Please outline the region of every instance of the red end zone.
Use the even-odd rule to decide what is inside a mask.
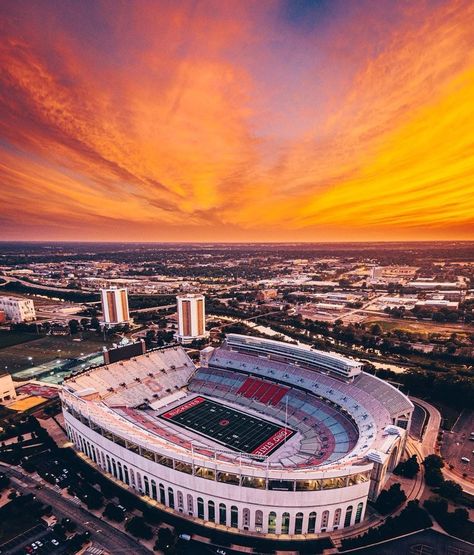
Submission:
[[[293,435],[294,431],[290,429],[286,428],[281,428],[267,440],[251,452],[255,455],[264,456],[273,451],[279,444],[283,442],[289,437]]]
[[[184,412],[195,406],[196,406],[205,401],[205,399],[201,397],[197,397],[161,415],[164,418],[171,419]]]

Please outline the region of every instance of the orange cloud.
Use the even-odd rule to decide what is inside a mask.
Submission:
[[[31,10],[19,21],[15,5],[10,6],[0,31],[0,185],[2,192],[4,238],[176,240],[297,240],[431,238],[472,238],[474,207],[472,138],[474,126],[474,5],[461,1],[405,5],[382,3],[375,9],[357,4],[351,17],[330,13],[311,32],[283,20],[274,3],[195,3],[186,8],[173,3],[121,5],[112,11],[99,3],[93,14],[80,4],[56,13],[53,4]]]

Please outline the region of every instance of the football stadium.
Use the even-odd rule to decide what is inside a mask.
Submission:
[[[202,349],[199,366],[194,364],[181,346],[165,347],[131,358],[88,370],[69,379],[63,385],[61,396],[67,433],[75,448],[93,464],[151,503],[173,510],[176,514],[202,524],[244,532],[278,535],[312,535],[353,526],[364,520],[367,502],[376,498],[404,450],[413,410],[411,401],[391,384],[362,371],[362,363],[340,355],[272,340],[229,333],[220,347]]]

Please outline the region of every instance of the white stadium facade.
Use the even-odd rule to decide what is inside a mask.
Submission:
[[[95,465],[156,505],[169,507],[181,516],[208,523],[264,534],[317,534],[356,525],[363,520],[368,500],[375,499],[402,455],[414,407],[407,397],[388,383],[362,371],[361,363],[340,355],[261,338],[229,334],[221,347],[203,349],[200,364],[197,368],[181,346],[165,347],[131,359],[95,368],[68,379],[64,384],[61,395],[67,433],[76,450],[81,452]]]

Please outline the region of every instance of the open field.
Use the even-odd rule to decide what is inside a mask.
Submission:
[[[32,333],[16,332],[0,331],[0,349],[2,349],[13,346],[40,339],[42,336]]]
[[[440,411],[442,417],[441,428],[446,430],[450,430],[456,422],[459,417],[461,413],[461,410],[441,402],[441,401],[431,399],[428,401]]]
[[[427,321],[422,321],[399,319],[393,319],[369,318],[363,322],[366,324],[379,324],[384,331],[390,331],[396,329],[414,333],[426,334],[433,333],[438,333],[449,337],[452,333],[456,333],[460,335],[470,335],[474,330],[470,327],[463,324],[449,323],[442,323]]]
[[[11,373],[58,359],[78,358],[82,355],[100,351],[104,345],[110,346],[111,342],[104,342],[102,337],[95,334],[87,334],[87,338],[80,342],[73,341],[71,336],[41,336],[36,340],[14,345],[0,349],[0,369],[6,369]]]

